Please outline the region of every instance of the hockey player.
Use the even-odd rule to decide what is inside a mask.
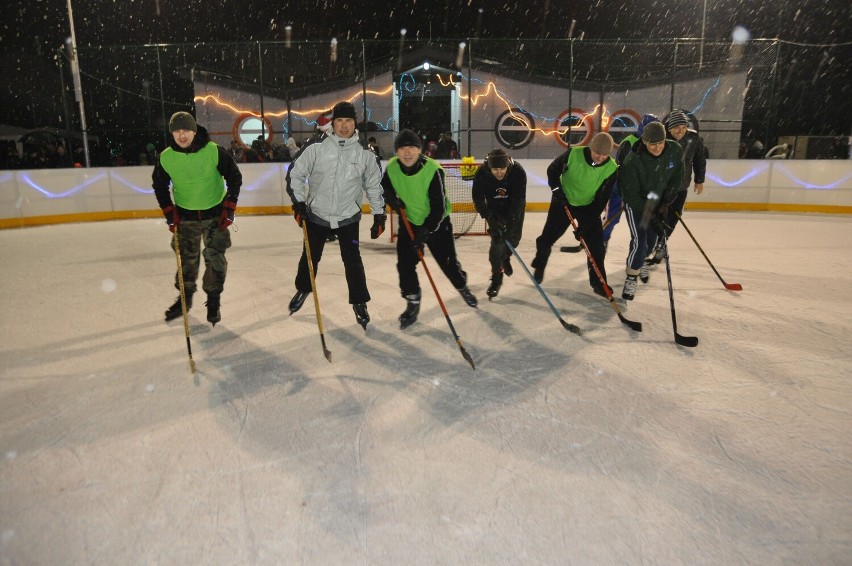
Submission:
[[[592,139],[589,146],[574,146],[555,159],[547,168],[548,182],[553,194],[548,213],[541,235],[536,240],[536,255],[532,262],[535,279],[541,284],[553,244],[562,236],[571,224],[565,210],[566,205],[579,225],[575,233],[576,238],[585,240],[593,259],[605,281],[606,275],[603,259],[604,253],[601,214],[609,199],[616,176],[617,165],[609,155],[615,144],[609,133],[599,132]],[[586,258],[590,285],[595,293],[607,297],[606,292],[590,260]]]
[[[231,246],[229,227],[233,222],[243,177],[234,160],[225,149],[212,142],[206,129],[198,125],[192,115],[186,112],[176,112],[170,117],[169,128],[173,140],[159,156],[152,175],[152,187],[172,234],[172,248],[175,249],[175,239],[179,238],[181,263],[187,310],[191,308],[200,267],[202,240],[205,269],[201,286],[207,295],[207,319],[213,326],[221,320],[220,303],[227,272],[226,250]],[[165,320],[169,321],[182,316],[181,296],[165,312]],[[180,288],[176,273],[175,288]]]
[[[631,300],[635,297],[637,281],[646,258],[665,222],[665,210],[673,201],[680,186],[683,175],[682,149],[674,140],[666,140],[665,127],[659,122],[652,122],[645,127],[641,138],[619,169],[618,180],[625,206],[625,215],[631,234],[626,266],[626,278],[622,294],[622,299]]]
[[[400,328],[405,329],[417,320],[422,295],[416,268],[424,247],[428,247],[440,268],[470,307],[477,307],[477,299],[467,287],[467,275],[458,262],[450,217],[451,205],[444,183],[444,171],[436,161],[422,154],[422,141],[416,133],[404,128],[394,140],[395,156],[388,161],[381,183],[386,201],[393,209],[399,211],[403,209],[414,233],[413,240],[410,235],[400,213],[400,228],[396,248],[400,290],[407,303],[405,311],[399,316]]]
[[[371,238],[376,239],[384,230],[386,218],[382,195],[380,170],[373,154],[360,145],[355,124],[356,114],[354,106],[348,102],[341,102],[334,106],[332,113],[332,132],[320,142],[308,145],[292,163],[287,190],[293,202],[294,218],[298,224],[308,223],[308,242],[310,246],[314,273],[316,273],[330,231],[336,230],[349,293],[349,302],[352,306],[358,323],[365,329],[370,319],[366,304],[370,299],[364,268],[359,247],[359,229],[363,191],[367,194],[374,220],[371,230]],[[299,310],[312,289],[306,250],[303,249],[295,281],[296,293],[288,304],[291,314]]]
[[[497,296],[501,287],[504,274],[511,277],[513,270],[510,260],[512,253],[506,245],[507,240],[514,248],[518,246],[521,238],[525,212],[527,179],[525,171],[521,165],[514,162],[505,149],[496,149],[489,153],[483,165],[479,167],[472,183],[472,198],[477,212],[487,221],[491,239],[489,251],[489,260],[491,268],[491,278],[487,293],[489,299]]]
[[[683,178],[680,188],[674,200],[668,208],[665,221],[667,238],[670,236],[677,224],[677,215],[682,214],[688,193],[688,189],[693,180],[694,172],[694,192],[699,195],[702,193],[706,170],[706,161],[703,142],[697,131],[688,128],[689,123],[686,114],[681,110],[674,110],[663,119],[667,132],[667,138],[677,142],[683,150],[684,169]],[[663,260],[662,239],[658,239],[654,255],[649,263],[658,264]]]

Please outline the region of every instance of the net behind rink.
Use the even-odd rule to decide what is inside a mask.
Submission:
[[[452,206],[452,211],[450,217],[453,227],[454,235],[458,237],[465,235],[486,235],[486,222],[478,214],[475,209],[472,197],[472,181],[479,164],[457,163],[440,163],[445,172],[445,184]],[[391,242],[395,241],[397,235],[400,229],[395,213],[390,215]]]

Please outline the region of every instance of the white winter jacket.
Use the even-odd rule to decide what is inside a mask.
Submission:
[[[373,213],[378,214],[384,212],[383,190],[381,186],[381,173],[374,154],[360,146],[357,129],[351,138],[341,138],[332,133],[321,142],[308,145],[294,162],[290,174],[290,187],[296,200],[307,203],[314,220],[326,223],[332,228],[359,221],[364,190]]]

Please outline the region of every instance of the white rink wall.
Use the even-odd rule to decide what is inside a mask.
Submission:
[[[160,213],[151,186],[152,166],[139,167],[0,171],[0,228],[47,224],[129,218],[158,217]],[[777,161],[773,160],[709,160],[703,195],[690,194],[687,209],[808,212],[852,214],[852,160]],[[260,164],[240,164],[244,182],[239,202],[238,214],[276,214],[290,211],[285,188],[286,163],[264,163]],[[546,173],[550,159],[518,160],[528,173],[528,211],[545,211],[550,197]]]

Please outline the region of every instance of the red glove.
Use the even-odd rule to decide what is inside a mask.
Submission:
[[[218,225],[220,230],[227,230],[230,225],[233,224],[235,215],[236,203],[232,201],[226,200],[223,202]]]
[[[170,204],[162,208],[162,211],[165,218],[170,231],[174,233],[180,223],[180,218],[178,213],[175,207],[171,204]]]

